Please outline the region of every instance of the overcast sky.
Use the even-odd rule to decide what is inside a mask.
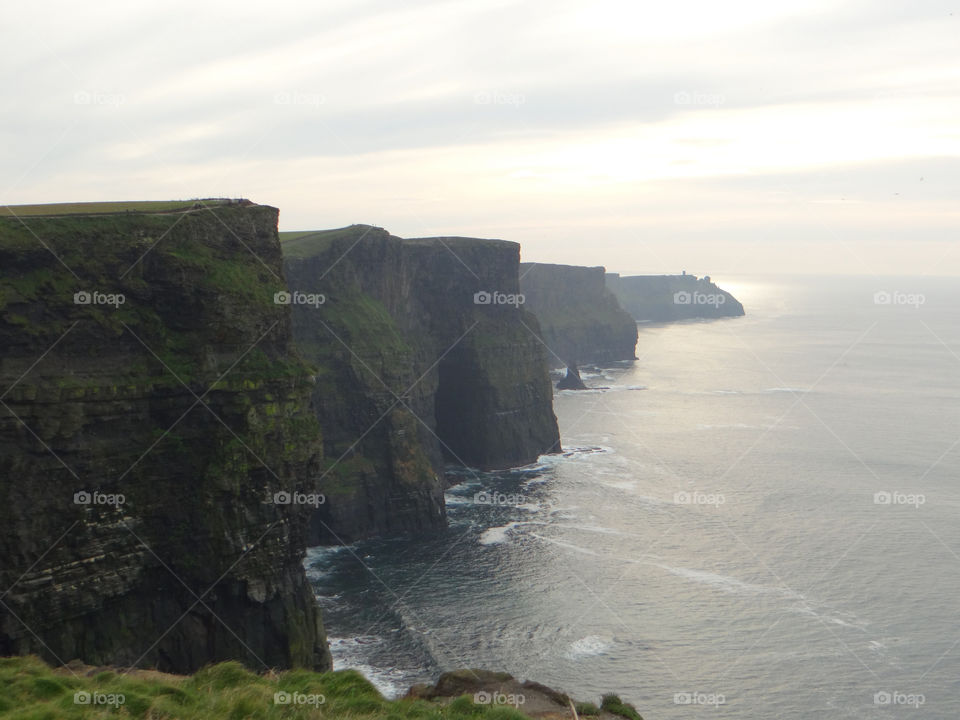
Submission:
[[[97,2],[90,4],[36,2],[6,5],[0,33],[1,203],[7,203],[242,196],[281,208],[281,229],[318,229],[367,221],[403,236],[471,235],[519,241],[525,260],[597,265],[625,273],[689,271],[717,276],[755,273],[960,274],[960,0],[866,0],[859,2],[686,1],[322,0],[315,2]]]

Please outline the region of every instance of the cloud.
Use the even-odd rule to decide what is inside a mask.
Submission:
[[[748,221],[740,210],[761,196],[764,222],[783,224],[781,238],[807,223],[804,214],[839,201],[851,206],[891,191],[894,169],[914,162],[914,170],[960,154],[958,80],[954,62],[957,21],[945,3],[878,4],[865,2],[773,4],[744,0],[720,6],[704,2],[642,3],[608,0],[589,6],[576,2],[421,0],[400,5],[382,0],[331,0],[322,4],[227,2],[142,6],[111,2],[79,12],[65,2],[22,5],[10,10],[0,97],[0,160],[5,202],[238,194],[281,206],[285,227],[319,227],[350,219],[452,232],[485,228],[537,238],[554,232],[558,214],[567,227],[644,227],[640,211],[661,229],[697,239],[686,222],[713,212],[712,237],[734,237]],[[898,201],[919,228],[939,227],[943,214],[932,198],[906,194]],[[769,190],[786,182],[801,201],[793,209],[769,204]],[[844,233],[868,235],[878,231],[870,216],[846,215]]]

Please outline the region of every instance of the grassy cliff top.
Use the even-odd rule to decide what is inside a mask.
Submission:
[[[384,228],[366,224],[355,224],[335,229],[312,231],[285,231],[279,233],[283,254],[288,257],[299,258],[309,257],[325,250],[334,242],[344,239],[358,240],[364,236],[375,237],[389,234]],[[452,249],[464,246],[491,246],[518,245],[512,242],[494,239],[473,238],[456,236],[440,236],[436,237],[412,238],[397,238],[406,245],[415,246],[446,245]]]
[[[285,231],[279,233],[283,255],[287,257],[303,258],[312,256],[325,250],[333,243],[343,239],[351,239],[358,240],[362,237],[387,234],[383,228],[364,224],[354,224],[342,228],[314,231]]]
[[[436,685],[416,685],[404,699],[388,700],[361,674],[353,669],[322,673],[301,669],[257,675],[234,661],[208,666],[191,675],[174,675],[153,670],[94,667],[75,661],[55,669],[35,656],[0,657],[0,717],[16,720],[79,720],[85,718],[138,718],[144,720],[318,720],[532,720],[644,720],[634,707],[612,694],[605,695],[600,705],[578,702],[541,684],[528,682],[521,685],[509,674],[467,669],[444,673]],[[471,694],[480,687],[484,692]]]
[[[463,245],[481,245],[502,247],[506,245],[519,246],[516,242],[497,239],[466,237],[462,236],[432,236],[434,237],[411,238],[403,241],[410,245],[430,245],[440,243],[453,248]]]
[[[86,202],[18,205],[8,205],[0,206],[0,216],[21,217],[91,214],[114,214],[128,212],[168,212],[193,209],[197,205],[204,207],[237,204],[253,204],[245,200],[222,198],[208,198],[206,199],[151,201]]]
[[[509,707],[477,705],[468,698],[460,698],[445,706],[423,700],[386,700],[361,674],[351,670],[323,673],[302,670],[256,675],[233,661],[210,666],[189,677],[134,669],[130,674],[81,666],[54,670],[36,657],[0,657],[0,717],[23,720],[66,720],[115,717],[190,720],[214,720],[287,718],[291,720],[315,718],[362,720],[468,720],[523,720],[526,716]]]

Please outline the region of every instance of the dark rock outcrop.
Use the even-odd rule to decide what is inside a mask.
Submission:
[[[284,289],[275,207],[235,204],[174,213],[120,213],[58,217],[0,218],[0,600],[0,655],[34,653],[56,663],[77,658],[89,663],[152,666],[164,671],[189,672],[211,662],[235,658],[250,666],[330,668],[330,660],[319,612],[302,566],[309,514],[301,501],[320,471],[321,449],[317,420],[309,410],[310,376],[292,347],[289,309],[274,303],[274,294]]]
[[[541,324],[543,341],[548,348],[548,360],[552,367],[563,367],[568,364],[599,363],[634,359],[637,340],[636,322],[620,306],[616,298],[604,285],[604,267],[586,267],[533,263],[522,263],[520,267],[520,288],[525,297],[525,307],[536,315]]]
[[[697,318],[712,318],[741,316],[745,314],[742,304],[734,297],[711,282],[709,277],[698,278],[694,275],[678,275],[622,276],[611,272],[606,277],[606,285],[618,299],[623,308],[638,322],[655,321],[668,321]]]
[[[316,513],[312,542],[326,543],[377,535],[426,531],[443,526],[443,465],[446,460],[489,470],[531,463],[541,454],[560,448],[544,349],[535,336],[540,332],[536,318],[517,305],[519,248],[515,243],[467,238],[400,239],[379,228],[361,225],[296,237],[283,243],[286,271],[292,293],[323,295],[323,304],[293,303],[294,336],[302,354],[320,369],[313,404],[324,433],[327,466],[318,489],[332,499]]]
[[[601,707],[589,703],[577,702],[564,693],[537,682],[528,680],[521,683],[510,674],[479,669],[460,669],[443,673],[435,684],[421,684],[411,687],[404,698],[411,700],[424,700],[445,703],[467,695],[478,706],[504,706],[518,711],[527,717],[554,720],[583,717],[590,717],[599,720],[643,720],[633,706],[623,702],[615,695],[605,695]]]
[[[564,390],[583,390],[588,388],[583,382],[576,365],[572,364],[567,367],[565,375],[556,385],[557,389]]]

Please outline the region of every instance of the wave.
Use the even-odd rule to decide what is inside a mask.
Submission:
[[[575,660],[583,658],[594,657],[607,654],[609,650],[613,647],[613,643],[611,639],[595,635],[589,635],[572,642],[566,653],[567,657]]]
[[[812,391],[808,388],[780,387],[769,388],[753,390],[726,389],[718,389],[694,391],[681,391],[681,394],[694,395],[758,395],[783,393],[796,394],[806,394]]]
[[[327,561],[339,553],[349,550],[355,550],[355,544],[347,545],[315,546],[306,548],[305,562],[310,563]]]
[[[561,389],[555,390],[555,394],[560,396],[583,395],[588,394],[590,395],[610,392],[637,391],[647,390],[649,386],[643,385],[621,385],[613,384],[609,386],[597,387],[588,387],[585,389]],[[615,383],[615,378],[611,378],[603,377],[604,380]],[[589,379],[585,375],[583,379]]]
[[[386,668],[374,666],[368,662],[371,649],[385,642],[381,636],[367,635],[346,638],[336,637],[327,637],[333,661],[333,671],[351,669],[361,672],[385,697],[392,698],[400,697],[406,692],[408,685],[398,673]]]
[[[804,596],[786,588],[774,587],[746,582],[733,577],[721,575],[707,571],[669,565],[664,563],[625,557],[616,557],[620,561],[655,567],[682,578],[721,589],[727,592],[739,594],[775,594],[787,598],[802,601],[807,600]],[[551,538],[535,533],[529,533],[533,537],[558,546],[567,548],[583,554],[595,556],[600,555],[594,550]],[[592,526],[569,526],[578,529],[597,530]]]
[[[521,522],[511,522],[504,525],[489,528],[482,533],[479,538],[479,543],[486,546],[502,544],[508,540],[510,531],[515,527],[522,524]]]
[[[552,544],[570,549],[583,554],[594,556],[600,556],[598,552],[572,544],[550,538],[531,532],[530,535],[536,538]]]
[[[558,456],[550,456],[564,459],[579,458],[600,453],[610,453],[614,452],[611,447],[599,446],[573,446],[566,449]]]
[[[346,551],[353,552],[356,545],[338,545],[336,546],[316,546],[307,548],[303,562],[303,566],[308,580],[313,581],[319,581],[327,577],[332,573],[331,562],[335,556]]]
[[[739,594],[775,594],[801,601],[805,600],[804,596],[789,589],[756,584],[740,580],[736,578],[700,570],[682,567],[678,567],[660,563],[644,562],[644,564],[658,567],[674,575],[702,584],[708,585],[729,592]]]
[[[698,430],[715,430],[738,429],[760,430],[767,431],[776,429],[793,430],[799,430],[799,426],[789,426],[781,424],[758,425],[754,425],[742,423],[735,423],[733,424],[699,424],[696,426]]]

